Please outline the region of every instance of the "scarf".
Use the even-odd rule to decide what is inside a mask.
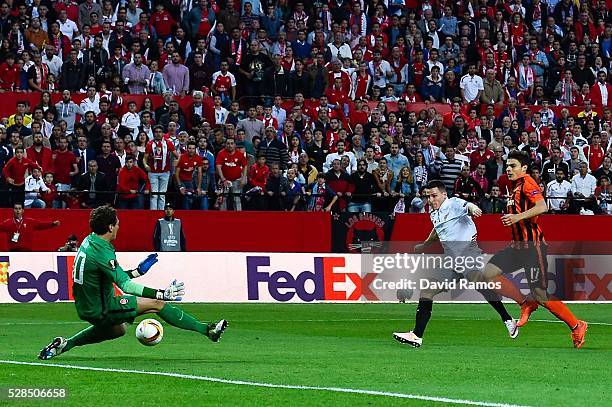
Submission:
[[[532,68],[528,66],[526,67],[522,64],[518,66],[519,85],[520,89],[526,89],[534,84],[534,74]]]
[[[322,188],[323,194],[322,196],[319,196],[319,184],[315,183],[313,187],[312,193],[312,197],[309,203],[308,208],[309,211],[322,211],[324,207],[325,197],[324,195],[326,188],[325,189],[326,184],[323,184]]]
[[[242,56],[242,41],[240,40],[232,40],[231,42],[231,46],[232,54],[236,55],[235,61],[236,65],[240,65],[241,64]],[[236,43],[237,41],[238,45],[236,47]]]
[[[154,154],[154,161],[153,165],[155,169],[156,170],[163,171],[166,166],[167,157],[168,153],[168,147],[166,141],[164,140],[159,141],[159,142],[154,140],[153,142]],[[156,151],[159,147],[158,143],[161,143],[161,155],[162,153],[161,162],[161,167],[158,166],[158,162],[155,159]]]
[[[561,99],[565,104],[567,106],[573,105],[575,101],[575,99],[573,89],[574,82],[571,79],[570,81],[564,80],[563,82],[561,95]]]

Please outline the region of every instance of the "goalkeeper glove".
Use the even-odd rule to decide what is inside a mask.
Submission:
[[[158,300],[171,301],[181,301],[182,297],[185,293],[184,287],[184,283],[176,280],[175,280],[164,290],[158,289],[156,297]]]
[[[139,263],[138,267],[131,272],[132,277],[135,278],[143,275],[146,274],[153,265],[158,262],[158,255],[159,254],[155,253],[154,254],[150,254],[146,259]]]

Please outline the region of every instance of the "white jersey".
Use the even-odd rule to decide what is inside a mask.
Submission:
[[[438,210],[431,210],[430,217],[443,248],[446,255],[456,258],[469,256],[475,259],[481,252],[476,242],[477,229],[469,213],[468,209],[469,203],[462,199],[455,197],[445,199]],[[477,268],[469,272],[480,271]]]

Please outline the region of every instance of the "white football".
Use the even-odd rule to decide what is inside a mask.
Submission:
[[[163,327],[160,322],[154,319],[143,319],[138,325],[136,329],[136,337],[140,343],[146,346],[153,346],[158,344],[162,340],[163,336]]]

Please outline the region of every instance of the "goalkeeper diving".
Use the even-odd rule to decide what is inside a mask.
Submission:
[[[47,360],[66,352],[75,347],[106,341],[123,336],[126,332],[126,323],[133,323],[135,317],[153,312],[169,324],[182,329],[198,332],[215,342],[219,341],[228,324],[224,319],[214,323],[203,322],[166,301],[180,301],[185,292],[183,283],[175,280],[166,289],[153,289],[134,282],[133,279],[144,275],[157,261],[157,254],[151,254],[133,270],[123,270],[117,261],[114,247],[111,242],[116,238],[119,228],[119,221],[115,209],[109,206],[101,206],[91,212],[89,222],[92,233],[84,239],[75,258],[73,270],[73,294],[78,317],[92,325],[69,338],[57,337],[40,351],[39,359]],[[115,297],[113,282],[126,294]]]

